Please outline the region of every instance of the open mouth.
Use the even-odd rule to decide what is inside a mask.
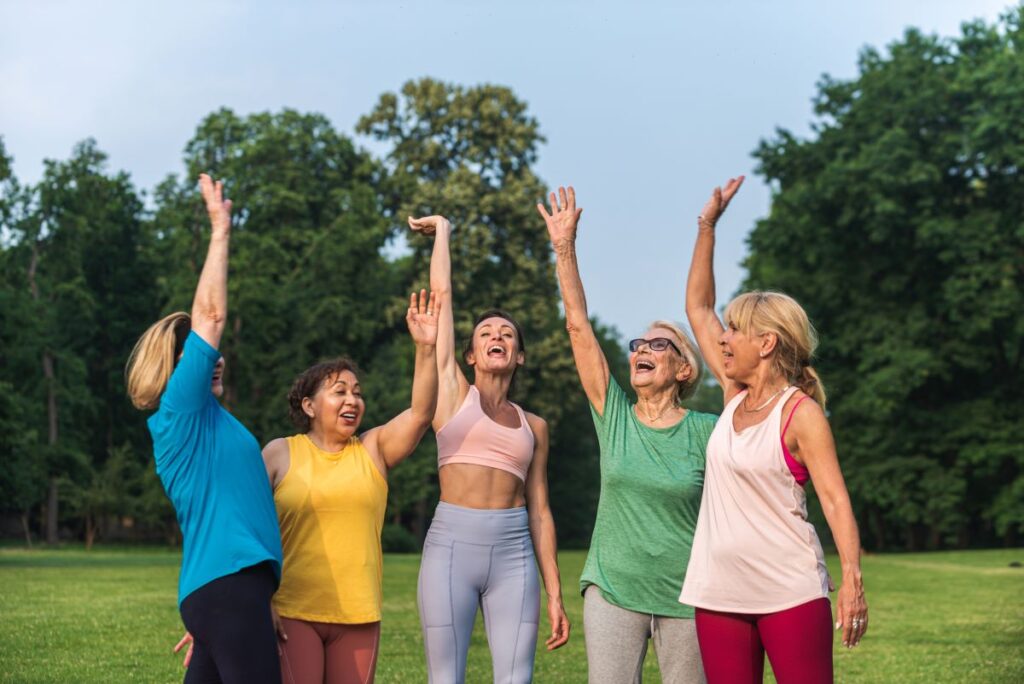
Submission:
[[[356,420],[357,416],[357,412],[353,411],[345,411],[340,414],[340,417],[344,420],[348,422],[352,422]]]
[[[653,371],[655,367],[654,363],[648,360],[643,359],[636,361],[635,367],[637,372],[644,372]]]
[[[504,348],[498,345],[494,345],[487,349],[487,355],[490,357],[504,357],[506,353]]]

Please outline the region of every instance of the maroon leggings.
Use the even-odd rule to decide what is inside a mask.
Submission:
[[[281,664],[283,684],[371,684],[374,680],[380,633],[380,622],[361,624],[346,624],[322,623],[282,618],[283,627],[288,641],[279,642],[282,647]]]
[[[764,659],[766,651],[778,684],[820,684],[833,682],[832,641],[832,615],[828,598],[821,598],[782,611],[765,614],[746,614],[721,612],[696,608],[696,630],[708,684],[759,684],[763,681]]]

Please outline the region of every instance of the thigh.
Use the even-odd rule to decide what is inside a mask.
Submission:
[[[696,630],[695,620],[690,618],[676,618],[655,616],[652,634],[652,641],[658,660],[660,673],[664,684],[702,684],[705,680]]]
[[[605,600],[598,585],[589,585],[584,593],[584,633],[588,664],[588,681],[592,684],[632,684],[641,681],[642,671],[651,625],[651,616],[618,607]]]
[[[497,547],[492,551],[490,572],[481,599],[488,642],[491,651],[495,684],[510,684],[532,681],[534,659],[538,633],[540,592],[538,572],[531,542],[528,538],[513,545]]]
[[[327,642],[325,654],[326,659],[324,684],[370,684],[374,681],[380,634],[380,622],[345,625],[338,624],[329,626],[330,635]]]
[[[481,588],[474,578],[481,573],[485,576],[489,554],[480,552],[484,547],[457,543],[450,540],[433,541],[429,535],[424,545],[419,576],[417,598],[423,634],[429,681],[439,684],[461,683],[465,681],[466,661]]]
[[[186,627],[204,646],[215,664],[221,680],[226,684],[280,684],[281,673],[276,640],[269,603],[275,587],[273,571],[264,563],[215,580],[205,585],[188,596],[182,604],[182,616]]]
[[[324,680],[325,649],[323,639],[312,624],[305,621],[282,617],[281,621],[288,640],[281,642],[281,666],[282,680],[284,684],[322,684]]]
[[[762,684],[764,669],[764,651],[755,622],[756,616],[717,612],[697,608],[695,620],[702,661],[706,678],[709,684]]]
[[[184,684],[221,684],[221,679],[214,662],[209,652],[202,643],[196,640],[193,635],[193,644],[192,655],[184,679]]]
[[[758,622],[759,631],[775,675],[779,684],[818,684],[831,683],[833,678],[832,644],[833,640],[831,607],[827,598],[821,598],[792,608],[763,616]]]

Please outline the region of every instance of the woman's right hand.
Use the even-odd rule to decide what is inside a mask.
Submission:
[[[408,217],[408,222],[411,229],[424,235],[431,236],[442,231],[450,234],[451,227],[449,221],[443,216],[435,215],[418,218]]]
[[[710,199],[706,203],[698,218],[699,227],[713,228],[717,223],[743,182],[745,177],[741,176],[734,178],[730,178],[726,184],[724,189],[720,187],[715,188]]]
[[[278,641],[278,651],[281,656],[282,652],[281,642],[286,642],[288,638],[284,628],[283,622],[276,610],[273,606],[271,606],[272,620],[274,628]]]
[[[559,187],[557,200],[555,193],[551,192],[549,196],[550,214],[543,204],[537,204],[538,211],[544,220],[553,246],[557,248],[561,244],[575,241],[578,222],[582,212],[582,208],[577,208],[574,188],[570,185],[567,192],[565,187]]]
[[[183,668],[188,668],[193,654],[194,646],[193,638],[190,632],[186,631],[181,639],[173,649],[173,653],[178,653],[187,643],[188,647],[183,662]]]
[[[199,178],[200,188],[207,210],[213,234],[230,234],[231,216],[232,200],[223,198],[223,181],[214,182],[208,174],[202,173]]]

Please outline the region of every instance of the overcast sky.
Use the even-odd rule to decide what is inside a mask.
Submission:
[[[353,136],[356,119],[371,110],[381,92],[398,90],[406,80],[426,76],[466,85],[487,82],[509,86],[528,103],[546,138],[536,170],[549,185],[574,184],[583,213],[578,252],[591,311],[629,338],[654,318],[684,319],[683,291],[698,213],[712,187],[734,174],[749,177],[720,226],[717,267],[720,304],[740,287],[746,233],[769,208],[769,190],[753,173],[752,150],[779,126],[806,136],[816,82],[824,72],[839,78],[855,77],[858,52],[867,45],[883,48],[911,26],[950,37],[963,21],[979,17],[994,22],[1010,3],[990,0],[780,0],[640,2],[406,1],[275,3],[176,0],[172,3],[2,0],[0,4],[0,131],[21,182],[37,181],[45,158],[66,159],[76,142],[91,135],[109,155],[111,170],[128,170],[138,188],[150,190],[169,172],[182,172],[181,151],[203,115],[225,105],[242,114],[288,107],[327,115],[338,129]]]

